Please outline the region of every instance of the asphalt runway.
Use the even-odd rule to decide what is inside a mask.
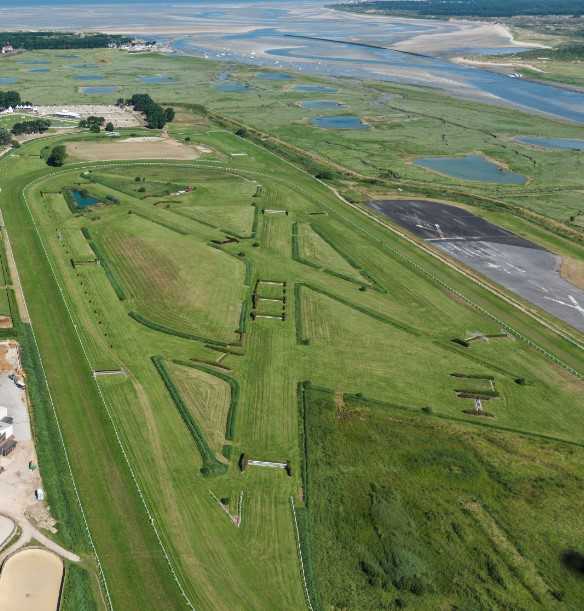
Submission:
[[[561,258],[539,246],[468,212],[463,209],[427,200],[384,200],[370,202],[369,207],[383,214],[404,228],[424,239],[466,265],[579,330],[584,332],[584,292],[560,276]]]

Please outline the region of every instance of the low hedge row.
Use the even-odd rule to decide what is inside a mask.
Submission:
[[[129,214],[134,214],[149,221],[181,235],[189,235],[188,231],[171,223],[169,223],[163,220],[155,218],[140,211],[139,211],[133,209],[129,211]]]
[[[495,377],[491,375],[473,374],[466,374],[464,373],[454,372],[450,374],[452,377],[461,378],[473,379],[484,380],[494,381]]]
[[[124,301],[127,297],[124,289],[114,272],[105,254],[96,242],[92,238],[88,227],[82,228],[82,232],[88,243],[102,267],[116,295],[120,301]]]
[[[305,335],[304,330],[304,324],[302,314],[302,299],[301,292],[302,284],[294,284],[294,296],[295,300],[294,305],[296,338],[297,344],[304,345],[309,345],[310,341]]]
[[[247,329],[247,324],[249,317],[249,299],[247,298],[243,300],[240,312],[240,315],[238,327],[238,332],[243,335]]]
[[[131,311],[127,314],[137,322],[153,330],[185,339],[202,342],[215,345],[216,346],[226,347],[228,344],[219,340],[216,340],[180,331],[150,320],[146,318],[136,311]]]
[[[231,445],[224,445],[222,448],[222,455],[230,461],[233,453],[233,446]]]
[[[494,398],[499,397],[499,392],[495,390],[486,389],[464,389],[458,388],[453,390],[454,392],[468,395],[476,395],[482,397],[490,397]]]
[[[412,327],[366,307],[356,304],[345,299],[326,290],[307,283],[299,283],[300,285],[341,303],[357,311],[381,322],[392,326],[405,332],[415,336],[421,336],[422,332]]]
[[[340,248],[338,246],[319,226],[311,223],[310,226],[315,233],[323,240],[342,258],[352,267],[365,278],[368,280],[374,290],[383,293],[387,293],[387,290],[381,286],[371,273],[366,270],[349,255]],[[352,281],[359,284],[364,284],[355,279],[352,279],[348,276],[339,276],[346,280]],[[334,272],[330,272],[330,270],[324,270],[336,275]]]
[[[294,222],[292,226],[292,238],[291,242],[292,248],[292,259],[300,263],[311,267],[318,270],[322,269],[322,266],[311,261],[301,256],[300,252],[300,248],[298,228],[298,223]]]
[[[4,281],[4,285],[10,285],[12,282],[10,275],[10,269],[8,263],[7,255],[6,250],[5,240],[1,238],[0,243],[0,261],[2,269],[2,274]]]
[[[189,361],[175,360],[174,362],[179,365],[199,370],[222,380],[230,386],[230,403],[227,417],[226,426],[225,438],[229,440],[233,440],[235,435],[235,429],[237,410],[239,404],[240,392],[239,382],[234,378],[220,371],[217,371],[203,364]]]
[[[297,399],[299,427],[300,468],[304,502],[304,507],[296,508],[292,498],[292,509],[295,513],[298,530],[299,545],[306,583],[306,594],[309,599],[309,605],[315,611],[321,609],[318,598],[316,583],[311,551],[311,545],[309,515],[310,493],[308,462],[308,441],[306,416],[309,405],[309,395],[312,385],[308,380],[297,383]]]
[[[214,476],[221,475],[227,472],[227,466],[219,461],[210,448],[202,431],[184,402],[178,390],[174,384],[165,366],[161,356],[154,356],[151,359],[155,367],[162,379],[180,415],[195,443],[203,461],[203,466],[201,469],[201,473],[206,476]]]

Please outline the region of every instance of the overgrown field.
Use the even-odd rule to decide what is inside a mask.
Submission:
[[[584,604],[583,576],[570,567],[568,552],[584,547],[578,516],[573,512],[581,493],[584,449],[517,435],[502,434],[416,412],[346,396],[336,399],[331,391],[306,388],[305,419],[307,464],[305,498],[308,508],[307,531],[313,563],[311,576],[316,586],[316,608],[327,609],[495,609],[577,609]]]
[[[72,133],[26,144],[0,162],[3,210],[76,481],[115,609],[301,609],[306,605],[291,500],[295,503],[302,528],[303,559],[324,607],[382,608],[399,598],[427,605],[507,604],[526,609],[560,597],[580,602],[576,586],[567,582],[538,537],[527,543],[536,519],[520,525],[523,490],[539,491],[548,505],[538,523],[556,547],[581,546],[571,515],[563,523],[560,510],[576,499],[578,455],[584,440],[581,349],[338,199],[326,185],[259,146],[183,108],[173,132],[182,140],[209,150],[194,162],[136,161],[69,163],[55,172],[39,157],[44,145],[104,137]],[[332,391],[308,402],[322,405],[321,415],[306,409],[307,421],[299,420],[298,384],[307,379]],[[541,228],[521,224],[527,233],[581,261],[581,247]],[[101,203],[81,209],[67,206],[67,192],[81,188]],[[58,468],[47,462],[45,476],[51,506],[57,497]],[[435,517],[436,528],[450,543],[445,555],[425,513],[433,508],[453,518]],[[288,471],[249,466],[241,473],[245,459],[289,463]],[[556,471],[567,496],[554,507],[550,492]],[[408,541],[394,571],[382,554]],[[372,503],[383,533],[376,538],[366,503]],[[493,336],[465,347],[452,341],[478,334]],[[537,453],[541,481],[525,467]],[[408,407],[412,415],[380,406],[375,400]],[[488,415],[473,413],[475,395],[481,397]],[[67,584],[70,600],[76,600],[75,577]],[[451,587],[452,575],[464,569],[465,578]],[[320,484],[303,482],[303,469]],[[507,454],[518,465],[504,465]],[[339,568],[327,565],[329,553]],[[324,524],[325,509],[334,519]]]

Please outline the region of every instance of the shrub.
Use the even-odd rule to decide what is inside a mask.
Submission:
[[[50,153],[47,159],[47,165],[55,167],[61,167],[64,163],[67,156],[66,147],[62,145],[58,145],[53,148]]]

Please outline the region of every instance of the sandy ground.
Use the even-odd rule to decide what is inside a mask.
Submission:
[[[519,69],[526,69],[540,73],[545,73],[545,71],[531,64],[519,61],[515,62],[498,62],[473,60],[462,57],[451,58],[454,63],[463,64],[488,68],[501,68],[505,72],[515,71]]]
[[[561,276],[577,287],[584,290],[584,264],[582,261],[569,257],[563,257],[560,270]]]
[[[515,40],[510,30],[502,24],[497,24],[476,22],[454,21],[459,27],[458,31],[450,32],[440,32],[432,34],[421,34],[407,39],[394,45],[399,50],[423,53],[434,53],[445,52],[451,49],[468,47],[473,48],[488,47],[520,46],[525,47],[546,48],[538,43],[528,43]]]
[[[0,574],[0,609],[19,611],[57,611],[59,606],[60,591],[64,573],[63,561],[56,555],[43,549],[29,548],[19,552],[7,559]]]
[[[2,549],[3,545],[8,542],[13,533],[15,529],[15,525],[13,521],[5,517],[0,515],[0,549]]]
[[[151,159],[193,160],[200,157],[200,152],[194,148],[180,143],[168,138],[146,141],[140,138],[106,142],[82,142],[69,144],[67,148],[69,155],[79,160],[86,161],[128,160]]]

